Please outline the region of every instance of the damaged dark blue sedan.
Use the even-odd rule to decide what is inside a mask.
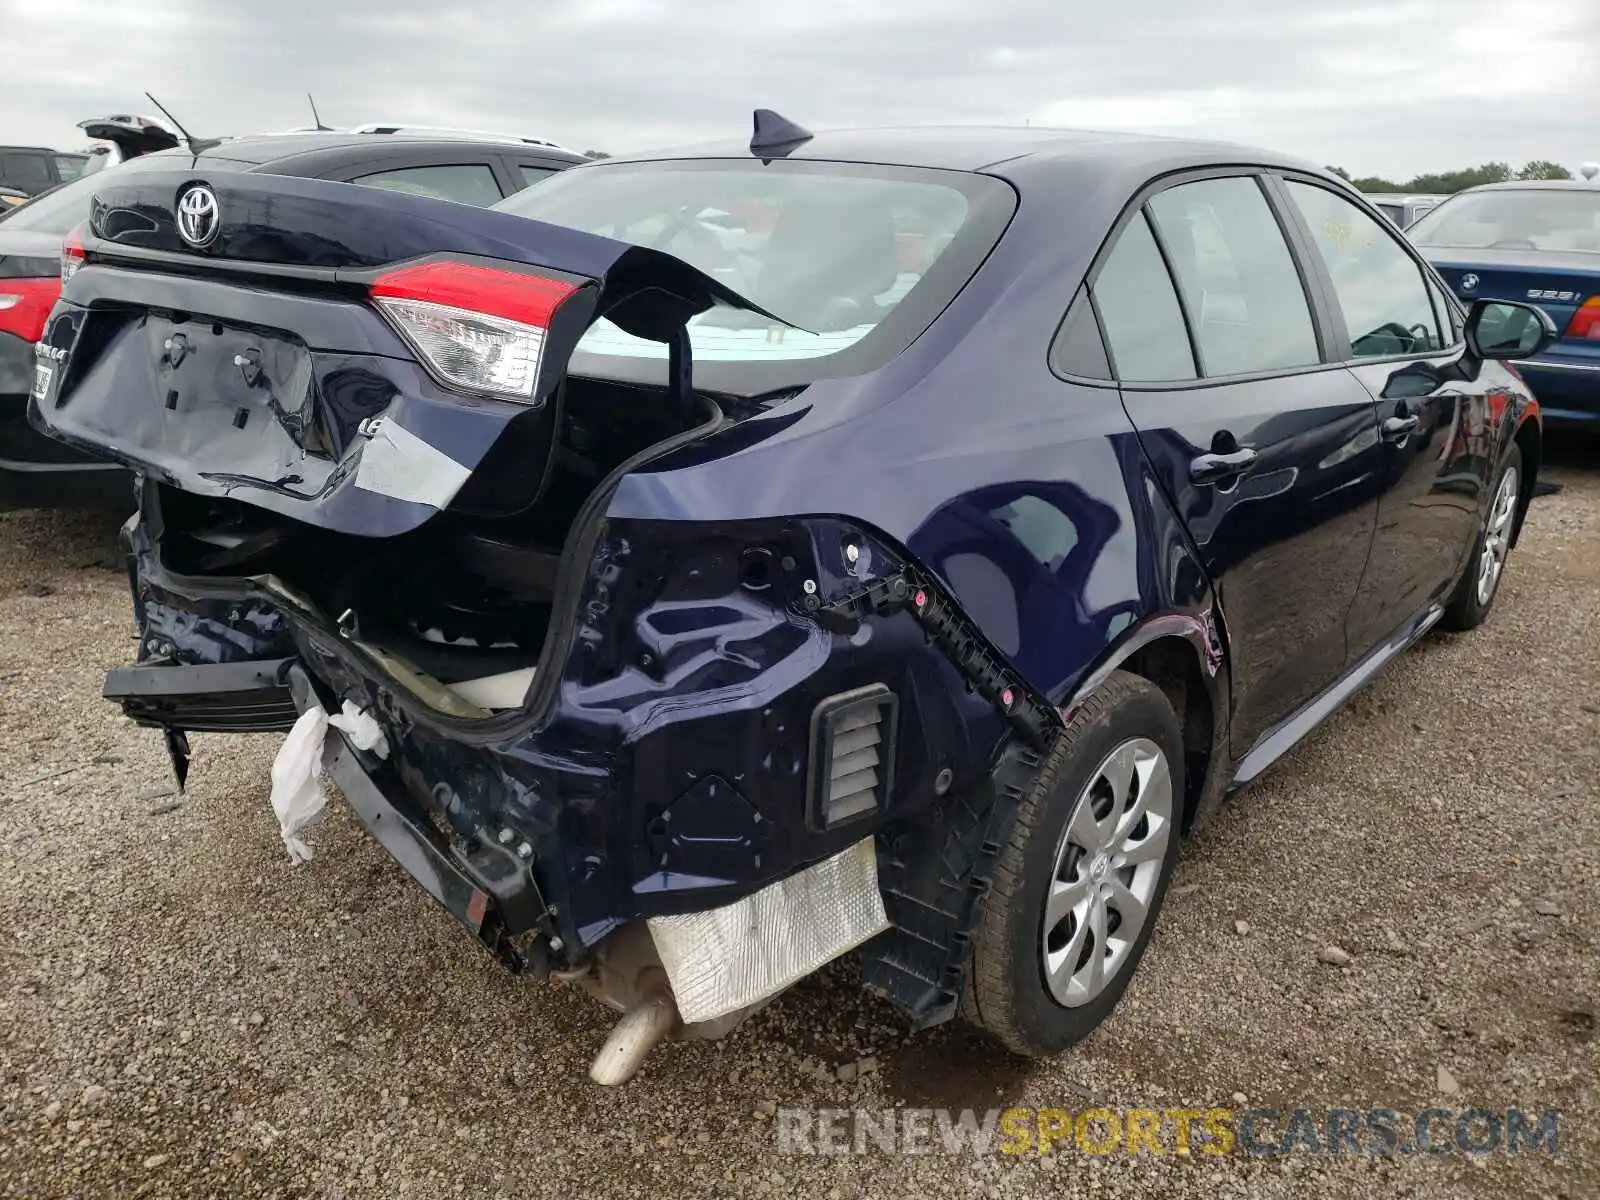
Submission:
[[[164,730],[181,780],[193,731],[296,730],[377,840],[509,969],[579,982],[623,1014],[593,1069],[604,1083],[625,1079],[663,1035],[716,1036],[825,961],[857,952],[864,982],[922,1027],[962,1014],[1023,1054],[1059,1052],[1108,1016],[1146,949],[1183,834],[1221,797],[1255,777],[1434,624],[1468,630],[1486,618],[1524,517],[1541,456],[1539,408],[1505,360],[1538,354],[1554,332],[1539,310],[1504,300],[1463,307],[1396,231],[1343,183],[1305,164],[1232,146],[1036,130],[915,130],[817,134],[761,112],[752,143],[580,166],[489,211],[316,180],[174,169],[108,185],[66,250],[68,282],[40,345],[30,418],[44,430],[135,468],[140,510],[124,532],[141,650],[105,687],[135,720]]]

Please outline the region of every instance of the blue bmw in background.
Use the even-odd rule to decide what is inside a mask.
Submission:
[[[1150,940],[1183,835],[1225,794],[1252,781],[1435,624],[1467,631],[1488,617],[1542,458],[1539,404],[1502,360],[1536,358],[1555,334],[1547,313],[1522,301],[1458,302],[1398,230],[1340,180],[1307,163],[1233,146],[1040,129],[877,130],[815,134],[760,112],[752,141],[575,167],[486,211],[421,196],[180,162],[111,179],[65,252],[69,279],[39,341],[29,416],[37,428],[135,469],[141,510],[125,529],[140,660],[108,676],[106,694],[165,735],[181,783],[192,731],[295,730],[284,746],[312,745],[368,829],[484,948],[513,970],[577,981],[623,1013],[592,1074],[617,1083],[668,1030],[716,1037],[823,962],[859,948],[864,982],[921,1027],[961,1014],[1026,1055],[1060,1051],[1111,1014]]]
[[[1406,233],[1466,303],[1486,298],[1536,304],[1549,313],[1560,336],[1543,354],[1513,363],[1539,398],[1546,421],[1581,424],[1600,429],[1600,186],[1575,180],[1492,184],[1461,192],[1419,219]]]

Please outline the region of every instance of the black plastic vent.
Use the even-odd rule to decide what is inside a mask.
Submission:
[[[815,829],[830,829],[868,815],[886,805],[893,785],[894,747],[898,699],[885,685],[879,684],[830,697],[819,704],[812,715],[809,781],[809,821]]]

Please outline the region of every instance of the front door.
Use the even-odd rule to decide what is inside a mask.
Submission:
[[[1484,385],[1456,369],[1465,349],[1447,300],[1428,272],[1392,232],[1345,197],[1315,182],[1289,179],[1284,189],[1316,250],[1335,301],[1332,307],[1349,349],[1349,367],[1377,402],[1382,453],[1377,529],[1368,566],[1350,615],[1351,655],[1360,656],[1442,598],[1454,586],[1474,542],[1495,465],[1495,436]]]
[[[1269,729],[1338,678],[1348,659],[1345,622],[1365,567],[1375,524],[1374,478],[1381,465],[1375,404],[1356,378],[1327,359],[1302,279],[1261,179],[1247,173],[1182,180],[1154,194],[1123,228],[1091,287],[1129,416],[1160,484],[1177,509],[1219,594],[1232,671],[1232,750],[1241,756]]]

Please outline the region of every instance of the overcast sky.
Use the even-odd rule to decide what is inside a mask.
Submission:
[[[747,133],[751,108],[769,106],[811,128],[912,123],[1031,123],[1224,137],[1392,178],[1495,160],[1553,159],[1571,168],[1600,156],[1595,100],[1600,73],[1600,3],[1590,0],[1305,0],[1076,0],[485,0],[456,6],[437,0],[0,0],[5,89],[0,141],[80,146],[79,120],[113,111],[150,112],[142,91],[153,91],[194,133],[212,135],[278,130],[310,122],[303,96],[310,89],[329,125],[388,119],[514,131],[617,152]]]

